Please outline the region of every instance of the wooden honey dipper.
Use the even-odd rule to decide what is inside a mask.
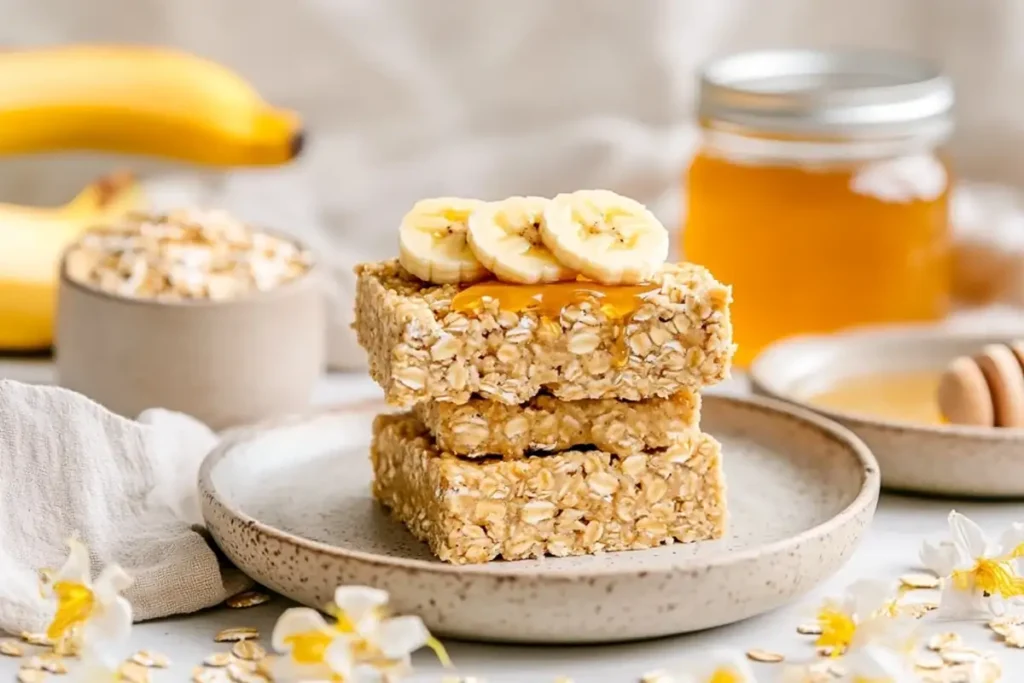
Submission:
[[[952,424],[993,427],[1024,427],[1024,341],[1016,341],[1006,344],[991,344],[984,346],[976,355],[958,357],[950,363],[941,377],[938,393],[939,407],[944,417]]]

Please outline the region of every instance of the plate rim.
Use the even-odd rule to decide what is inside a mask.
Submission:
[[[862,478],[860,487],[853,499],[837,513],[819,524],[788,537],[730,553],[715,561],[687,558],[653,568],[599,567],[555,573],[547,572],[542,568],[526,571],[506,568],[518,563],[492,562],[480,564],[456,565],[443,562],[388,556],[333,545],[287,532],[257,519],[230,504],[213,485],[212,472],[219,462],[229,456],[234,449],[270,431],[345,414],[372,414],[391,409],[382,401],[362,401],[350,404],[337,404],[324,408],[231,430],[204,459],[199,471],[198,480],[201,497],[237,519],[246,526],[274,539],[343,561],[354,561],[379,567],[451,575],[478,574],[493,578],[507,578],[519,581],[574,582],[587,578],[634,574],[659,575],[705,571],[710,567],[726,567],[754,560],[766,554],[777,555],[843,528],[877,503],[880,492],[881,480],[879,464],[866,444],[848,428],[815,412],[782,400],[761,396],[734,396],[719,394],[705,394],[704,400],[754,408],[778,414],[782,417],[804,423],[847,447],[847,453],[856,459]]]

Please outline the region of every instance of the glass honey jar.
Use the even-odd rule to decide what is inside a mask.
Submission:
[[[737,364],[743,367],[770,342],[795,334],[831,332],[856,325],[934,320],[945,316],[950,301],[950,240],[947,215],[951,170],[940,150],[952,130],[953,89],[948,79],[933,65],[913,57],[871,52],[765,51],[738,54],[710,63],[702,73],[698,114],[702,141],[686,175],[683,258],[707,266],[720,281],[733,285]]]

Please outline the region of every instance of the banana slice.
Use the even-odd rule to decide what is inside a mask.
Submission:
[[[479,261],[501,281],[525,284],[545,283],[576,278],[576,273],[559,262],[542,242],[539,231],[544,219],[543,214],[549,200],[541,197],[511,197],[502,201],[490,203],[471,214],[468,225],[468,237],[469,245]]]
[[[402,220],[399,231],[400,252],[399,261],[406,270],[422,280],[438,284],[472,283],[489,277],[489,272],[474,255],[467,242],[467,224],[471,213],[485,205],[483,201],[457,198],[437,198],[418,201]]]
[[[607,190],[584,190],[556,196],[548,205],[540,231],[542,241],[561,263],[602,284],[633,284],[648,280],[659,270],[668,256],[669,240],[667,231],[654,215],[640,203]]]

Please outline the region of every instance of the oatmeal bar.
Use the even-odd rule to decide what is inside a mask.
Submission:
[[[502,310],[497,299],[482,296],[475,308],[454,310],[453,299],[467,286],[427,284],[408,274],[396,261],[357,265],[356,328],[358,340],[368,353],[371,376],[383,387],[389,404],[407,408],[425,399],[464,404],[474,395],[517,406],[545,390],[564,401],[604,398],[635,400],[656,397],[666,398],[686,389],[698,389],[726,378],[734,349],[729,311],[731,290],[715,280],[705,268],[691,264],[667,264],[650,285],[636,296],[636,306],[620,315],[595,299],[565,305],[552,318],[528,306],[519,311]]]
[[[507,459],[522,458],[530,451],[558,451],[585,444],[613,454],[630,454],[644,450],[666,448],[677,442],[686,432],[697,428],[700,408],[700,395],[688,388],[668,399],[655,398],[638,401],[623,401],[612,399],[586,399],[575,401],[562,401],[543,394],[522,405],[514,406],[478,398],[461,405],[431,401],[418,403],[413,410],[432,435],[439,449],[467,457],[499,455]]]
[[[486,562],[500,557],[511,560],[551,555],[560,556],[648,548],[677,541],[688,542],[721,538],[726,527],[725,500],[720,447],[713,438],[695,431],[669,448],[618,457],[598,450],[575,450],[523,459],[471,461],[438,450],[421,422],[409,413],[377,416],[371,453],[375,474],[373,495],[440,559],[457,564]]]

